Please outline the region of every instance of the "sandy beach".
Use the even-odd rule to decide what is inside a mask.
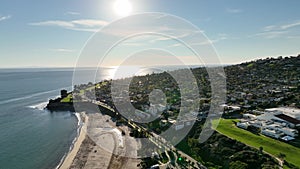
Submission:
[[[73,162],[73,161],[77,154],[80,148],[82,143],[85,139],[86,138],[86,134],[88,123],[88,117],[83,111],[81,114],[80,112],[81,119],[83,122],[82,126],[80,130],[80,133],[75,143],[74,144],[73,148],[67,155],[63,162],[59,168],[60,169],[69,169],[71,166]]]
[[[91,113],[82,115],[82,119],[85,119],[85,123],[81,130],[79,137],[70,153],[68,154],[60,168],[61,169],[97,169],[101,168],[122,169],[131,169],[138,168],[137,166],[141,161],[137,158],[129,158],[137,156],[137,150],[139,147],[138,143],[133,138],[129,136],[130,129],[126,126],[121,126],[117,127],[114,121],[112,121],[110,116],[104,115],[100,113]],[[120,131],[121,130],[126,133],[123,137]],[[88,117],[88,124],[87,121],[87,115]]]

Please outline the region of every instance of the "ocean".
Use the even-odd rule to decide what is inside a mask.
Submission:
[[[44,109],[49,99],[58,97],[61,89],[72,90],[73,69],[69,68],[50,69],[44,68],[30,68],[26,69],[0,69],[0,77],[1,81],[0,86],[0,169],[52,169],[57,167],[60,163],[62,159],[69,151],[72,144],[78,133],[78,121],[75,115],[70,112],[50,112]],[[95,77],[95,69],[81,69],[77,75],[81,77],[75,84],[90,82],[90,77]],[[113,78],[115,67],[102,69],[97,74],[96,81]],[[160,72],[164,70],[149,68],[144,68],[139,75],[155,72]],[[117,78],[130,76],[133,74],[125,74],[121,76],[116,76]],[[168,70],[173,70],[179,67],[169,67]]]
[[[0,86],[0,169],[22,169],[55,168],[58,164],[63,156],[69,149],[70,145],[77,134],[77,124],[76,117],[69,112],[60,112],[52,113],[43,109],[49,98],[54,98],[59,95],[60,89],[71,89],[72,83],[72,69],[61,70],[47,69],[0,69],[0,76],[1,81]]]
[[[0,86],[0,169],[42,169],[55,168],[60,162],[63,156],[68,152],[73,141],[77,134],[77,130],[78,126],[76,116],[70,112],[50,112],[43,109],[50,98],[56,98],[60,93],[60,89],[66,89],[70,91],[72,88],[72,83],[73,69],[33,69],[0,69],[0,77],[1,81]],[[89,69],[82,71],[82,83],[86,83],[83,78],[92,73]],[[109,68],[98,76],[104,79],[109,77]]]

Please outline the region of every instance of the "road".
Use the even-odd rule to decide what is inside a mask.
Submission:
[[[199,163],[199,162],[188,155],[181,151],[178,151],[172,144],[167,141],[162,137],[153,132],[150,132],[145,128],[131,121],[129,121],[125,118],[124,118],[131,127],[139,129],[146,132],[147,133],[149,133],[149,140],[153,143],[160,148],[162,148],[166,151],[177,151],[180,155],[181,157],[185,158],[190,161],[194,163],[194,168],[207,168]],[[92,101],[92,103],[93,103],[104,108],[109,110],[113,112],[116,112],[113,108],[108,105],[107,104],[100,101]],[[197,167],[199,166],[196,164],[200,164],[201,167]]]

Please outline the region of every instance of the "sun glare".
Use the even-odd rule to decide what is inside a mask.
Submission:
[[[130,0],[116,0],[116,2],[114,4],[114,9],[117,15],[118,14],[120,16],[124,17],[129,15],[130,14],[132,10],[132,6],[130,2],[128,1]]]

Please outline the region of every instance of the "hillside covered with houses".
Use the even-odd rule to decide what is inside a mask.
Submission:
[[[192,125],[196,121],[192,129],[180,144],[175,147],[196,159],[209,168],[248,168],[280,168],[279,162],[273,159],[279,154],[287,157],[285,164],[292,168],[297,168],[298,162],[292,158],[288,153],[281,153],[282,149],[274,151],[276,154],[269,152],[265,155],[263,151],[263,146],[257,146],[256,140],[260,140],[260,137],[267,137],[284,143],[295,148],[295,153],[300,147],[299,131],[300,123],[300,55],[296,56],[261,59],[234,65],[224,67],[226,78],[227,98],[225,104],[219,106],[223,107],[224,112],[213,112],[216,113],[223,113],[222,119],[230,119],[235,122],[235,128],[231,127],[231,122],[222,124],[225,130],[233,128],[234,135],[222,133],[222,128],[215,133],[205,143],[199,143],[198,138],[209,112],[211,100],[211,92],[210,79],[208,74],[206,68],[202,67],[191,69],[196,78],[196,82],[199,88],[200,104],[199,112],[193,110],[188,107],[181,107],[182,99],[192,105],[194,99],[197,95],[191,91],[185,91],[190,94],[191,98],[181,97],[181,92],[179,86],[168,72],[156,73],[128,78],[113,80],[105,80],[95,84],[91,83],[75,86],[73,92],[69,93],[65,92],[65,96],[56,101],[52,101],[53,104],[71,105],[73,101],[95,103],[101,107],[108,107],[118,114],[115,119],[118,126],[127,124],[123,117],[121,117],[114,103],[117,102],[121,105],[125,105],[128,100],[124,99],[129,95],[129,100],[132,107],[121,107],[126,111],[131,112],[135,118],[140,119],[154,118],[155,120],[145,124],[135,123],[135,126],[139,126],[145,129],[141,131],[132,128],[132,137],[149,137],[148,133],[159,134],[168,129],[176,132]],[[149,102],[151,92],[155,89],[161,89],[166,99],[165,105],[159,104],[153,104]],[[113,100],[112,97],[111,87],[112,83],[126,84],[130,81],[129,90],[125,89]],[[239,135],[237,133],[245,134],[252,137],[251,133],[256,134],[253,141],[255,146],[244,143],[242,139],[238,141],[231,137]],[[192,83],[185,77],[185,70],[176,70],[171,72],[179,77],[187,84]],[[149,167],[160,159],[151,158],[144,161],[143,165]],[[182,109],[185,113],[178,119],[178,114]],[[221,141],[227,143],[234,143],[234,145],[221,143]],[[246,134],[242,131],[250,131]],[[56,109],[62,106],[55,106]],[[238,156],[243,157],[247,158],[238,158]],[[143,146],[141,149],[146,150]],[[241,145],[241,147],[234,146]]]
[[[238,105],[246,109],[262,109],[275,107],[282,106],[289,106],[296,107],[300,108],[300,66],[300,54],[296,57],[284,57],[261,59],[236,65],[225,67],[226,74],[227,80],[227,93],[228,91],[227,99],[228,97],[227,103],[231,105]]]

